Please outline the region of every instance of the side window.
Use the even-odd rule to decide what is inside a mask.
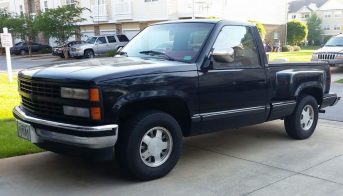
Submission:
[[[258,55],[257,50],[254,39],[249,27],[241,26],[225,26],[219,34],[213,48],[214,53],[224,53],[227,51],[232,51],[233,53],[232,57],[230,58],[232,62],[218,62],[214,61],[213,65],[214,69],[222,69],[234,67],[243,67],[247,68],[252,67],[260,67]]]
[[[111,43],[115,43],[116,41],[115,37],[113,36],[107,36],[108,42]]]
[[[127,42],[130,40],[125,36],[127,35],[117,35],[119,41],[122,42]]]
[[[99,37],[96,42],[99,44],[106,44],[107,42],[105,38],[106,37]]]

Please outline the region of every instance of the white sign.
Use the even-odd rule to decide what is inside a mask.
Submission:
[[[0,35],[1,43],[2,47],[13,47],[12,36],[10,33],[1,33]]]
[[[8,28],[4,27],[6,28],[3,28],[3,32],[4,33],[0,34],[0,38],[2,43],[2,46],[5,47],[6,55],[7,69],[8,75],[8,79],[10,83],[13,81],[12,70],[12,66],[10,52],[10,47],[14,46],[13,45],[12,41],[12,37],[10,33],[8,33]]]

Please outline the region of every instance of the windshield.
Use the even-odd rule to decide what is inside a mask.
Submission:
[[[187,62],[192,62],[197,56],[199,52],[203,46],[208,35],[213,28],[214,24],[208,23],[175,23],[171,24],[163,24],[151,26],[147,28],[136,36],[126,45],[122,51],[122,53],[130,57],[143,57],[164,58],[168,60],[173,60]]]
[[[327,46],[343,46],[343,37],[333,37],[329,39],[329,41],[324,45]]]
[[[93,44],[94,44],[97,38],[95,37],[91,37],[87,39],[86,42],[86,43]]]

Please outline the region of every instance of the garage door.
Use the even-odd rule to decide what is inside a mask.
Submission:
[[[140,32],[140,30],[122,30],[123,34],[125,34],[128,38],[128,39],[132,40],[131,39]]]

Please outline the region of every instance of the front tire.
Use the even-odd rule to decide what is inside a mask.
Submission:
[[[87,58],[94,58],[94,52],[91,50],[86,50],[84,53],[84,57]]]
[[[119,133],[119,138],[116,147],[116,157],[118,160],[121,167],[132,176],[140,180],[150,180],[162,177],[169,173],[175,166],[180,156],[182,148],[182,134],[181,129],[177,121],[173,117],[166,113],[159,111],[147,111],[139,114],[128,120]]]
[[[300,140],[309,138],[314,132],[315,129],[317,125],[318,119],[318,104],[316,100],[313,96],[308,95],[304,95],[300,97],[294,112],[293,113],[293,114],[287,117],[284,122],[285,128],[287,133],[289,137]]]

